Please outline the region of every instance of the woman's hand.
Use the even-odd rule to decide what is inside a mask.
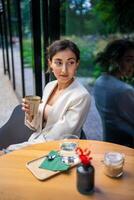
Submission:
[[[30,104],[29,106],[28,101],[27,103],[25,99],[22,99],[22,109],[26,114],[26,118],[30,123],[33,119],[33,116],[30,115]]]
[[[30,107],[28,103],[27,103],[25,99],[22,99],[22,110],[29,115],[30,113]]]
[[[25,99],[22,99],[22,109],[26,114],[26,118],[30,123],[33,119],[33,116],[30,115],[30,104],[29,106],[28,101],[27,103]]]

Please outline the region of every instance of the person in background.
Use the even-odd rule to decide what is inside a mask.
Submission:
[[[97,62],[102,69],[103,72],[101,76],[96,80],[94,88],[94,94],[96,106],[98,110],[102,120],[104,139],[106,141],[124,145],[134,147],[134,89],[132,85],[126,83],[124,80],[132,78],[134,75],[134,42],[126,39],[119,39],[111,42],[105,47],[104,51],[98,54],[95,61]]]
[[[29,107],[24,98],[22,105],[22,109],[25,113],[25,123],[29,128],[34,130],[34,133],[30,137],[28,141],[22,143],[11,145],[6,149],[9,151],[15,150],[27,146],[31,144],[40,143],[53,140],[58,140],[63,138],[67,134],[80,136],[82,129],[82,127],[85,121],[90,108],[91,98],[89,93],[77,80],[75,76],[80,62],[80,52],[77,46],[72,41],[68,40],[57,40],[49,46],[47,54],[48,57],[49,71],[53,73],[56,79],[56,80],[49,82],[44,89],[43,93],[42,102],[39,106],[39,108],[37,113],[32,120],[29,115],[30,109],[29,111]]]

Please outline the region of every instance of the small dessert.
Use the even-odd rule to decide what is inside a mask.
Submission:
[[[124,157],[124,155],[118,152],[107,152],[109,153],[105,153],[104,158],[104,172],[107,176],[116,178],[121,176],[123,173]]]

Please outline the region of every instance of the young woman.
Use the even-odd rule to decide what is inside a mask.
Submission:
[[[30,118],[29,113],[29,105],[23,99],[22,108],[25,113],[26,113],[25,122],[27,126],[35,131],[31,136],[28,141],[19,144],[11,145],[6,149],[10,150],[14,150],[31,144],[61,139],[63,138],[65,134],[72,134],[76,135],[80,137],[82,127],[86,119],[90,107],[91,99],[90,95],[86,89],[76,80],[75,76],[79,65],[80,59],[80,53],[78,47],[72,41],[66,40],[58,40],[48,47],[48,59],[49,69],[54,75],[57,80],[48,83],[43,91],[43,95],[42,102],[39,107],[38,112],[33,119]]]
[[[107,45],[103,52],[99,53],[96,58],[96,61],[105,72],[97,79],[95,85],[94,90],[94,94],[96,105],[102,119],[104,138],[104,140],[128,146],[134,147],[134,89],[132,85],[127,84],[124,80],[127,78],[134,77],[134,42],[124,39],[120,39],[111,42]]]

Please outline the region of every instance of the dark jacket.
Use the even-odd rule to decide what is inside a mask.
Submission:
[[[117,143],[120,143],[120,141],[118,142],[116,136],[119,135],[119,140],[127,135],[129,135],[126,137],[134,138],[134,88],[130,85],[129,85],[122,81],[110,75],[105,74],[101,76],[96,80],[96,81],[94,89],[94,94],[96,106],[100,114],[102,120],[103,126],[104,136],[104,140],[105,140]],[[114,139],[114,134],[116,135]]]

